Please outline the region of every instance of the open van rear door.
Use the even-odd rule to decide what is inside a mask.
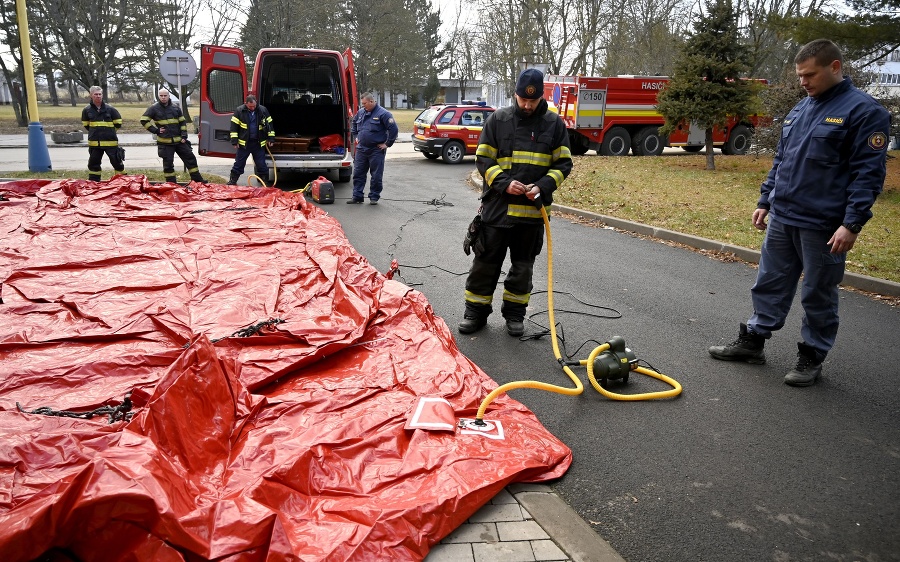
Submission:
[[[352,52],[349,47],[343,52],[344,68],[345,74],[344,81],[347,91],[344,95],[347,100],[347,105],[348,117],[346,121],[347,125],[345,129],[345,146],[350,147],[350,153],[355,156],[356,148],[350,133],[350,123],[355,116],[359,109],[359,97],[355,77],[355,72]]]
[[[346,74],[345,81],[348,91],[345,93],[348,100],[348,110],[352,119],[358,111],[359,107],[359,97],[355,77],[352,50],[349,48],[343,52],[344,65]]]
[[[237,149],[230,144],[230,121],[236,108],[244,102],[247,89],[247,72],[242,49],[210,45],[201,45],[200,86],[200,123],[198,151],[199,155],[234,158]]]

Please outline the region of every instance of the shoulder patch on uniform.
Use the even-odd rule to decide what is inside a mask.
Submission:
[[[394,118],[390,118],[389,121],[390,124],[393,124],[395,122]]]
[[[887,137],[885,133],[881,132],[876,132],[871,135],[868,140],[868,144],[872,149],[876,150],[880,150],[884,149],[887,143]]]
[[[825,120],[826,123],[837,124],[843,124],[844,120],[843,118],[839,117],[826,117]]]

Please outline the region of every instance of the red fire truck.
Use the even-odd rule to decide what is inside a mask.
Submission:
[[[546,75],[544,96],[551,109],[562,117],[569,131],[572,154],[581,155],[592,149],[601,155],[624,156],[631,150],[634,155],[660,155],[666,146],[680,147],[689,152],[699,152],[705,147],[705,131],[692,124],[681,125],[667,138],[659,134],[659,127],[664,124],[664,118],[656,111],[657,95],[668,84],[668,76],[634,76],[598,77]],[[716,127],[713,133],[714,146],[721,149],[724,154],[745,154],[749,149],[753,130],[763,117],[753,114],[741,120],[730,118],[724,128]]]

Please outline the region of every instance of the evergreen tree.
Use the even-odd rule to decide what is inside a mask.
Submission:
[[[665,119],[665,124],[660,130],[662,134],[671,134],[680,124],[693,123],[706,131],[707,169],[716,169],[713,154],[713,128],[724,126],[730,116],[742,116],[750,113],[755,101],[755,89],[752,83],[744,79],[751,60],[750,50],[741,43],[735,13],[730,0],[707,0],[705,10],[694,23],[694,33],[690,35],[681,50],[675,64],[675,70],[666,88],[658,97],[658,110]]]

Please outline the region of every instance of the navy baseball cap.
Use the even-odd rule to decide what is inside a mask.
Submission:
[[[543,73],[539,70],[534,68],[530,68],[523,71],[517,80],[515,92],[519,97],[526,99],[537,99],[543,97]]]

